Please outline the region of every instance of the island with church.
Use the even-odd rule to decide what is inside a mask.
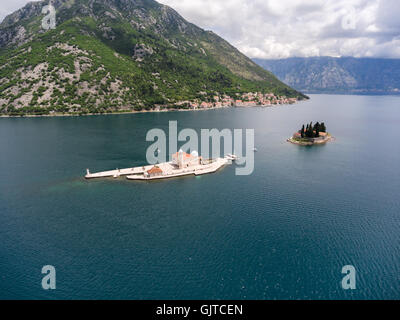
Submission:
[[[305,126],[304,124],[300,130],[294,133],[292,137],[288,139],[288,143],[289,142],[300,145],[307,146],[324,144],[332,140],[333,137],[328,133],[324,122],[320,123],[318,122],[314,124],[311,122]]]
[[[178,152],[172,155],[172,161],[153,165],[149,165],[137,167],[92,173],[87,169],[86,179],[108,178],[111,177],[116,178],[125,177],[129,180],[155,180],[171,178],[192,175],[198,176],[217,172],[220,169],[238,159],[237,155],[229,154],[223,158],[205,159],[199,155],[197,151],[194,151],[189,154],[180,149]]]

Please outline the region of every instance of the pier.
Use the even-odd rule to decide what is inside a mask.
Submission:
[[[157,180],[177,177],[189,175],[195,175],[195,176],[213,173],[225,166],[231,163],[238,158],[233,155],[227,155],[226,157],[203,161],[203,159],[196,154],[186,154],[179,151],[173,161],[154,165],[122,169],[118,169],[107,171],[94,173],[90,173],[89,169],[87,169],[87,174],[85,175],[85,179],[115,178],[125,177],[129,180]]]
[[[147,171],[151,169],[153,166],[146,166],[142,167],[138,167],[123,169],[118,169],[107,171],[94,173],[90,173],[89,169],[87,169],[87,173],[85,176],[86,179],[111,178],[109,177],[118,178],[124,176],[143,174]]]

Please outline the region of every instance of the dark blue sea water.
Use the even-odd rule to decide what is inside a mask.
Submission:
[[[294,105],[271,108],[238,108],[198,112],[186,112],[58,118],[0,119],[0,299],[311,299],[400,299],[400,97],[313,95],[310,101]],[[254,175],[235,176],[235,166],[230,166],[215,174],[148,183],[113,180],[84,181],[83,176],[88,166],[93,171],[143,165],[148,144],[144,138],[150,128],[167,128],[169,120],[177,120],[180,128],[255,128],[257,149]],[[302,147],[287,143],[286,139],[304,123],[310,121],[324,121],[337,140],[324,146]],[[41,287],[41,267],[49,264],[55,266],[57,273],[57,290],[45,292]],[[343,291],[341,268],[349,263],[357,269],[357,290]]]

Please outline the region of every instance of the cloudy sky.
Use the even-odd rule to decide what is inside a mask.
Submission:
[[[230,42],[250,57],[269,58],[283,58],[297,56],[336,56],[381,57],[400,58],[400,6],[398,0],[159,0],[159,2],[169,5],[175,9],[188,20],[208,30],[212,30]],[[28,0],[0,0],[0,18],[22,6]]]

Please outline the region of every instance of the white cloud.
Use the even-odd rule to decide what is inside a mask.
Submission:
[[[229,41],[250,57],[271,58],[284,58],[294,56],[354,56],[359,57],[372,56],[400,58],[399,46],[400,32],[400,8],[397,0],[245,0],[159,0],[165,4],[170,5],[190,21],[206,29],[211,29]]]
[[[29,0],[31,1],[25,0],[0,0],[0,22],[9,14],[17,10],[22,7],[29,2],[30,2],[39,1],[37,0]]]
[[[188,20],[208,30],[212,30],[230,42],[243,52],[251,57],[270,58],[282,58],[294,56],[349,56],[363,57],[367,56],[400,58],[399,42],[400,38],[400,7],[397,0],[159,0],[159,2],[169,5],[175,9]],[[28,2],[27,0],[1,0],[0,9],[0,21],[7,14],[12,12]]]

